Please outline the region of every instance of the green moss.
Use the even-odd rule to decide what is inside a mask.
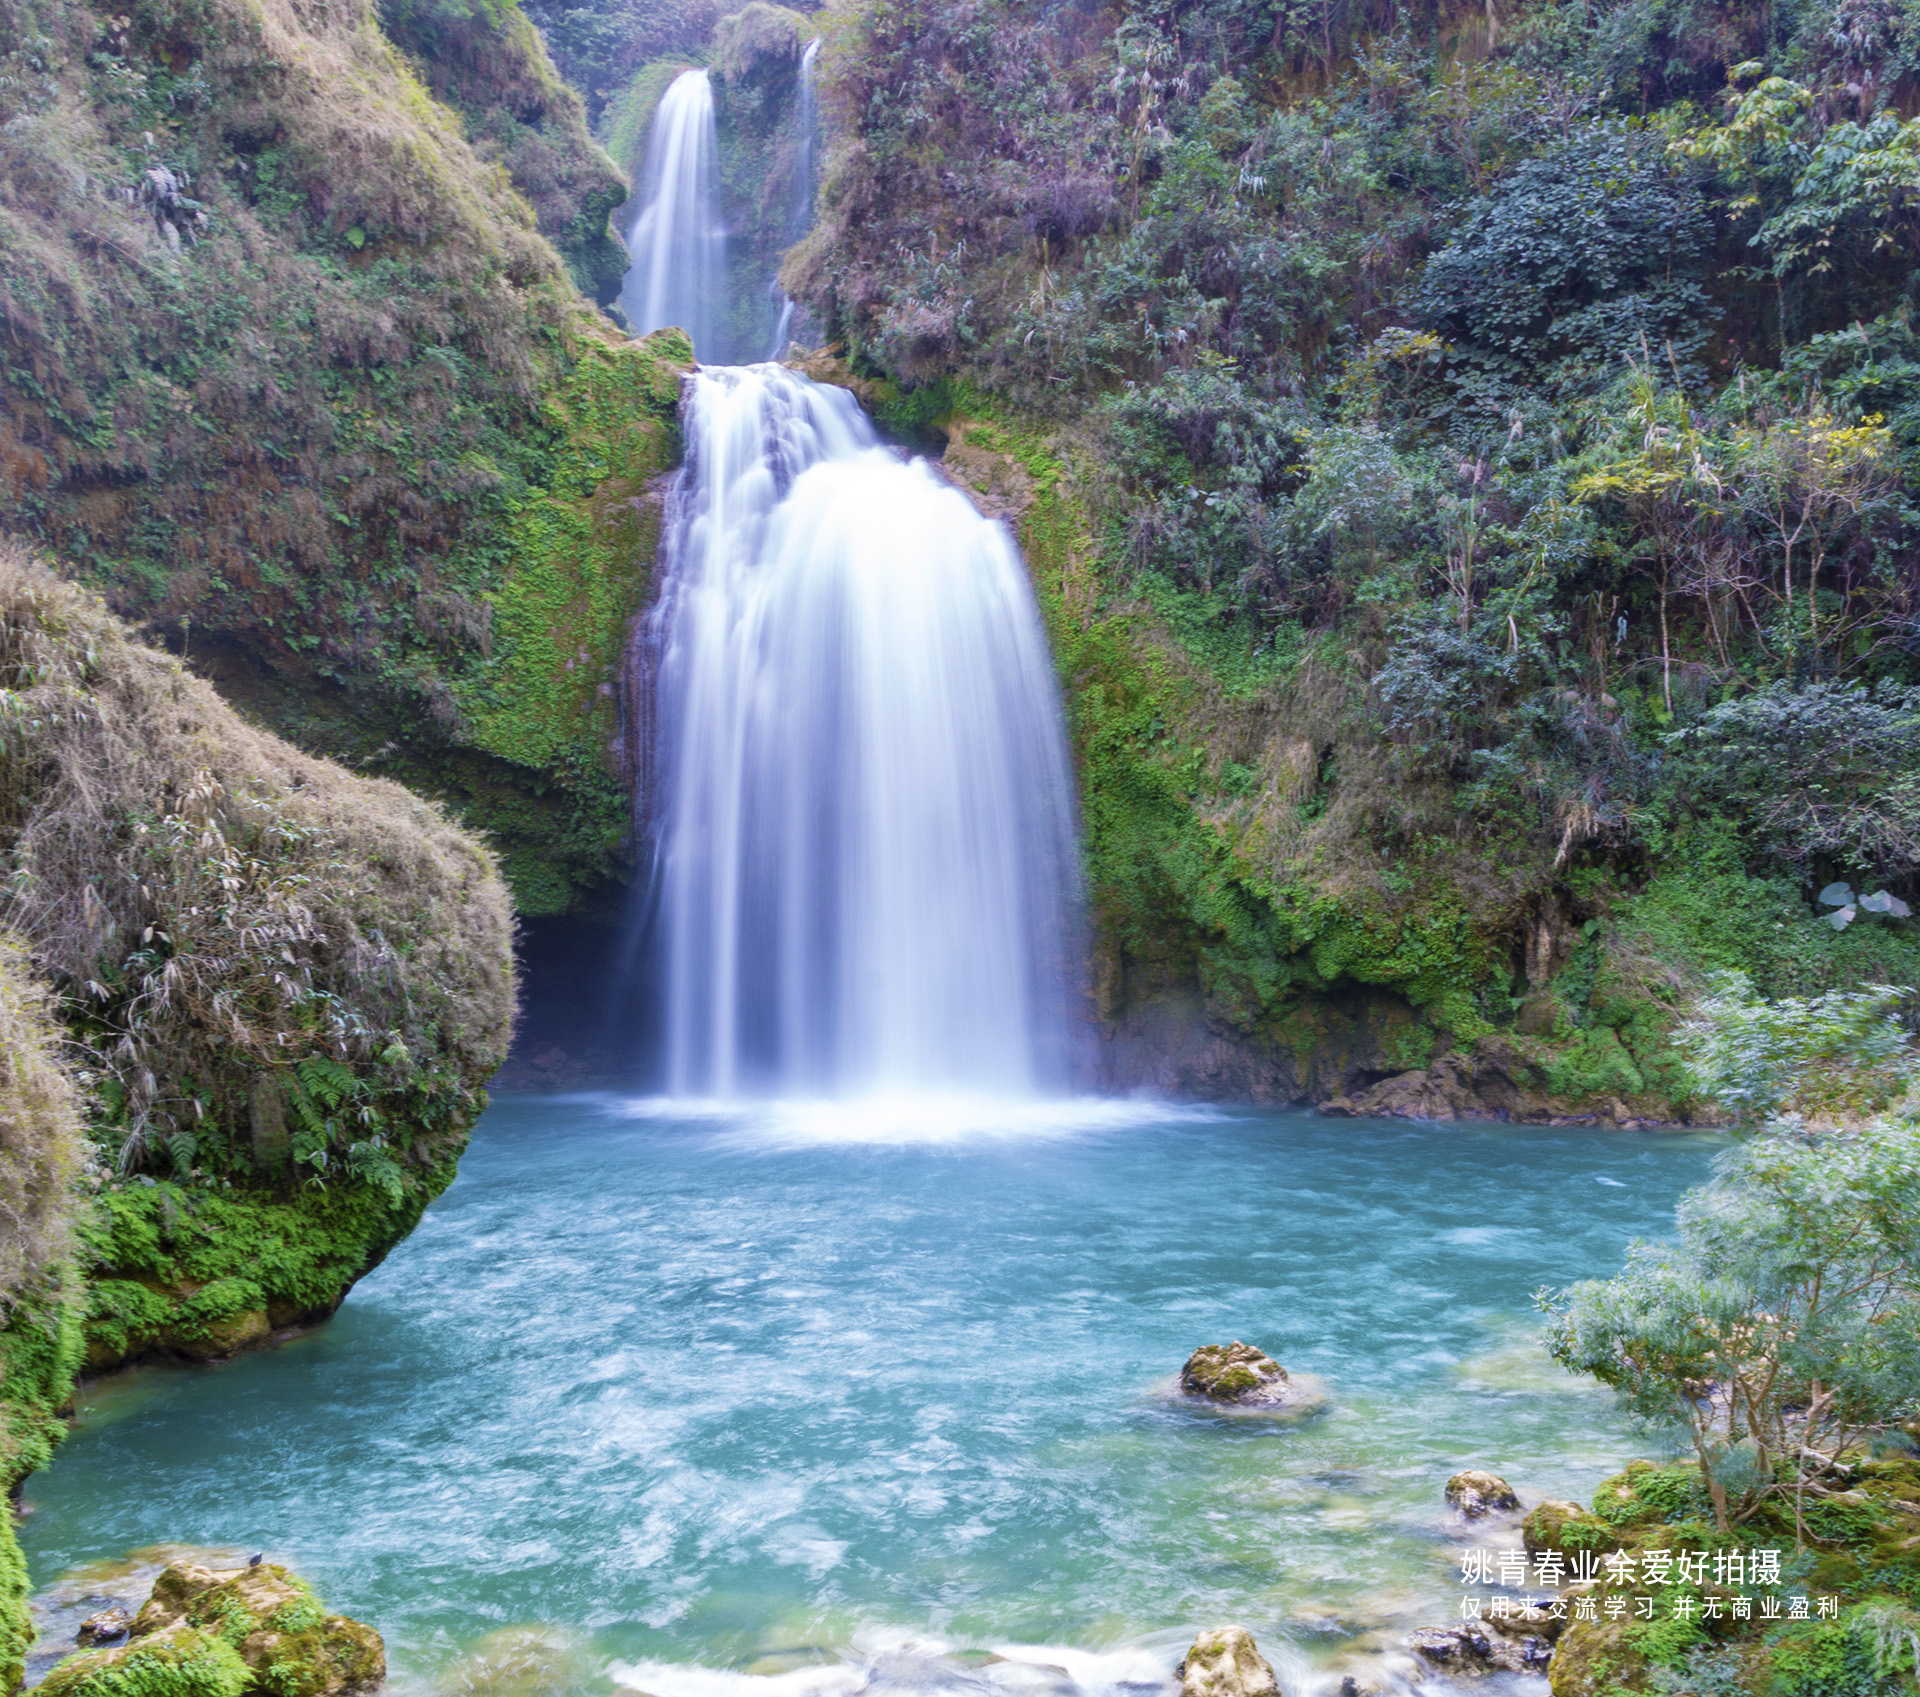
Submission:
[[[305,1186],[282,1194],[135,1181],[105,1189],[80,1223],[80,1238],[92,1274],[85,1320],[86,1360],[96,1370],[156,1350],[219,1353],[219,1328],[241,1314],[264,1311],[276,1326],[317,1319],[333,1311],[354,1283],[414,1227],[425,1207],[452,1180],[454,1155],[418,1173],[398,1206],[373,1185]]]
[[[1666,1667],[1682,1667],[1691,1650],[1710,1641],[1708,1635],[1695,1621],[1680,1618],[1671,1612],[1666,1618],[1630,1625],[1624,1633],[1624,1641],[1651,1664]],[[1669,1599],[1669,1609],[1677,1599]]]
[[[15,1534],[10,1503],[0,1502],[0,1693],[16,1691],[24,1679],[24,1658],[35,1637],[34,1623],[28,1605],[30,1586],[24,1558]]]
[[[235,1648],[218,1636],[190,1629],[126,1646],[72,1657],[54,1667],[38,1689],[50,1697],[239,1697],[254,1681]]]
[[[1206,753],[1170,734],[1192,707],[1195,687],[1154,641],[1157,625],[1148,609],[1100,605],[1095,592],[1093,526],[1066,466],[1043,435],[1008,422],[976,394],[964,393],[958,404],[988,411],[984,422],[966,418],[967,445],[1011,456],[1035,485],[1021,524],[1021,541],[1052,637],[1080,779],[1085,863],[1092,906],[1104,939],[1143,989],[1183,979],[1197,981],[1214,1009],[1250,1030],[1340,985],[1380,987],[1403,996],[1430,1024],[1395,1035],[1409,1056],[1429,1053],[1436,1028],[1468,1042],[1491,1029],[1476,1001],[1483,987],[1505,971],[1497,944],[1478,927],[1466,903],[1444,882],[1410,879],[1411,891],[1387,904],[1250,864],[1198,806],[1208,792]]]
[[[1688,1463],[1659,1467],[1645,1461],[1633,1461],[1621,1473],[1601,1483],[1593,1497],[1593,1514],[1614,1529],[1674,1525],[1710,1514],[1709,1500],[1697,1466]]]
[[[80,1322],[80,1288],[77,1273],[65,1266],[50,1270],[37,1287],[19,1296],[0,1331],[0,1490],[47,1463],[65,1428],[58,1413],[68,1400],[85,1351]]]
[[[610,768],[609,747],[618,723],[616,692],[631,620],[649,594],[661,512],[648,486],[678,460],[678,378],[691,357],[683,336],[667,331],[638,344],[590,347],[544,410],[559,443],[549,485],[518,504],[507,526],[509,561],[501,585],[491,593],[493,654],[456,692],[471,746],[494,759],[498,780],[461,786],[462,814],[501,842],[505,870],[522,913],[552,913],[568,908],[583,877],[615,875],[632,814],[625,778]]]

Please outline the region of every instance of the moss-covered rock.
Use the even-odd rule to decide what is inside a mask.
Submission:
[[[1469,1519],[1481,1518],[1491,1513],[1512,1511],[1520,1508],[1520,1499],[1511,1486],[1500,1476],[1483,1470],[1469,1469],[1454,1474],[1446,1483],[1444,1496],[1448,1506]]]
[[[1588,1512],[1577,1503],[1550,1498],[1538,1504],[1528,1512],[1522,1524],[1524,1546],[1530,1554],[1549,1552],[1566,1557],[1582,1551],[1600,1554],[1617,1547],[1618,1535],[1614,1527]]]
[[[105,1184],[82,1215],[79,1232],[86,1270],[85,1361],[93,1373],[152,1356],[215,1360],[260,1345],[281,1329],[313,1324],[331,1315],[352,1287],[414,1227],[425,1207],[455,1176],[455,1149],[443,1161],[415,1171],[398,1207],[385,1192],[367,1183],[298,1188],[280,1193],[180,1184],[166,1179]]]
[[[1180,1385],[1187,1393],[1214,1401],[1241,1404],[1285,1398],[1289,1377],[1284,1368],[1260,1350],[1236,1340],[1227,1344],[1202,1346],[1193,1352],[1182,1367]]]
[[[278,1564],[263,1563],[231,1571],[178,1563],[163,1570],[131,1625],[128,1644],[68,1658],[49,1674],[43,1688],[65,1697],[239,1697],[246,1692],[267,1697],[342,1697],[378,1686],[385,1678],[385,1649],[379,1633],[357,1621],[327,1613],[309,1586]]]
[[[20,682],[0,757],[0,851],[12,881],[13,909],[37,970],[55,986],[72,1031],[102,1057],[93,1125],[119,1173],[170,1172],[189,1182],[283,1190],[315,1177],[373,1186],[401,1212],[462,1144],[508,1042],[515,1003],[510,906],[490,851],[418,796],[307,756],[249,724],[175,660],[142,645],[96,598],[51,576],[13,544],[0,543],[0,660]],[[188,1323],[206,1331],[257,1305],[232,1285],[202,1293]]]
[[[216,1634],[182,1626],[120,1646],[89,1651],[57,1664],[36,1689],[52,1697],[240,1697],[253,1686],[252,1675],[233,1646]]]

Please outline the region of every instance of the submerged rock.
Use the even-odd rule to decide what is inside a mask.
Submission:
[[[1270,1664],[1261,1656],[1250,1633],[1243,1626],[1225,1625],[1200,1634],[1177,1670],[1181,1683],[1181,1697],[1279,1697],[1279,1687]]]
[[[160,1573],[145,1604],[129,1624],[129,1643],[72,1656],[52,1669],[40,1689],[52,1697],[123,1697],[130,1691],[161,1697],[345,1697],[377,1687],[386,1679],[384,1645],[378,1633],[360,1622],[327,1613],[309,1586],[278,1564],[259,1564],[230,1571],[177,1562]]]
[[[1530,1633],[1512,1634],[1492,1629],[1492,1624],[1475,1621],[1456,1626],[1420,1629],[1409,1635],[1408,1644],[1420,1658],[1436,1667],[1453,1673],[1482,1674],[1497,1672],[1538,1673],[1546,1669],[1554,1656],[1553,1647],[1545,1637]]]
[[[1225,1345],[1202,1346],[1194,1351],[1182,1368],[1180,1381],[1183,1391],[1212,1401],[1244,1405],[1285,1402],[1289,1395],[1289,1376],[1285,1369],[1262,1351],[1237,1340]]]
[[[1455,1474],[1445,1486],[1445,1499],[1450,1506],[1469,1519],[1481,1518],[1492,1512],[1518,1510],[1521,1501],[1509,1484],[1499,1476],[1485,1471],[1469,1469]]]

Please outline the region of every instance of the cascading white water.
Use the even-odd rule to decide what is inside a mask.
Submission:
[[[815,37],[803,52],[798,73],[795,118],[797,134],[794,173],[794,198],[788,221],[788,241],[797,241],[804,237],[812,221],[814,192],[813,160],[818,120],[815,66],[821,40]],[[778,310],[768,358],[775,361],[785,356],[795,316],[795,302],[782,290],[776,275],[770,290]]]
[[[695,371],[685,401],[687,457],[672,511],[666,583],[645,637],[653,719],[653,798],[670,1088],[678,1096],[829,1095],[953,1089],[1023,1095],[1065,1084],[1077,957],[1077,879],[1071,782],[1054,677],[1030,585],[1009,537],[927,467],[884,449],[850,395],[765,365]]]
[[[678,77],[663,96],[651,128],[642,180],[642,204],[628,240],[631,264],[623,289],[622,305],[632,330],[640,336],[669,325],[687,330],[700,357],[722,359],[728,352],[719,342],[725,331],[726,233],[719,206],[713,98],[707,72],[688,70]]]

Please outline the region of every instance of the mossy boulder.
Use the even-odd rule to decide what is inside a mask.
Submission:
[[[1650,1663],[1646,1655],[1627,1641],[1632,1622],[1604,1619],[1572,1622],[1557,1641],[1548,1674],[1552,1697],[1611,1697],[1612,1692],[1645,1690]]]
[[[340,1697],[375,1688],[385,1680],[385,1647],[378,1633],[362,1623],[326,1611],[310,1587],[277,1563],[224,1571],[181,1562],[164,1569],[132,1625],[127,1644],[78,1654],[56,1665],[41,1688],[57,1697]]]
[[[1619,1531],[1707,1518],[1711,1513],[1708,1495],[1697,1466],[1682,1462],[1659,1467],[1646,1460],[1631,1461],[1621,1473],[1602,1482],[1593,1496],[1593,1517]]]
[[[218,1635],[183,1625],[121,1646],[89,1651],[60,1662],[37,1689],[48,1697],[238,1697],[253,1688],[252,1674],[233,1647]]]
[[[1528,1513],[1523,1523],[1523,1543],[1529,1554],[1557,1553],[1565,1557],[1583,1551],[1598,1554],[1618,1548],[1619,1539],[1615,1529],[1574,1502],[1550,1499],[1538,1504]]]
[[[1181,1697],[1279,1697],[1279,1687],[1271,1665],[1260,1655],[1252,1635],[1241,1625],[1225,1625],[1200,1634],[1177,1670],[1181,1683]]]
[[[1182,1368],[1180,1383],[1186,1393],[1219,1402],[1245,1404],[1285,1400],[1289,1377],[1284,1368],[1260,1350],[1237,1340],[1227,1344],[1202,1346],[1194,1351]]]

